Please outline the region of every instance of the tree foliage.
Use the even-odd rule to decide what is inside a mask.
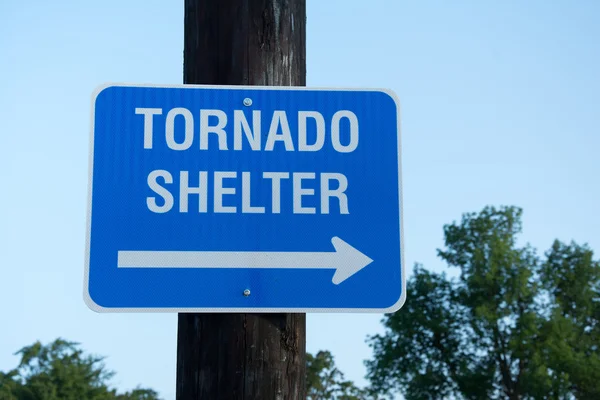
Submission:
[[[307,400],[377,400],[377,397],[368,394],[367,390],[356,387],[353,382],[345,379],[344,375],[336,366],[332,354],[328,351],[319,351],[315,356],[307,352],[306,360]]]
[[[80,349],[79,344],[59,338],[50,344],[44,345],[39,341],[18,351],[21,358],[19,365],[15,369],[4,373],[0,371],[0,400],[159,400],[158,394],[153,390],[138,387],[130,392],[118,394],[115,388],[110,388],[108,383],[115,373],[106,369],[102,357],[87,355]]]
[[[521,230],[522,209],[514,207],[487,207],[479,213],[464,214],[461,222],[444,226],[445,248],[437,253],[451,267],[458,268],[459,278],[450,280],[445,274],[432,273],[417,265],[407,285],[407,302],[399,312],[384,317],[385,334],[372,337],[368,340],[374,351],[374,358],[367,362],[368,374],[374,389],[386,393],[400,390],[408,400],[453,398],[467,399],[600,399],[600,325],[600,263],[593,260],[593,253],[588,247],[556,241],[544,257],[539,257],[530,246],[517,246],[517,237]]]

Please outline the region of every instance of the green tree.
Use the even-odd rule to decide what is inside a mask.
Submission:
[[[335,365],[334,358],[329,351],[319,351],[315,356],[307,352],[306,360],[307,400],[364,400],[371,399],[375,400],[378,398],[368,394],[366,390],[356,387],[352,381],[345,380],[344,375]]]
[[[0,372],[0,400],[159,400],[156,391],[139,387],[130,392],[118,394],[116,389],[109,387],[108,382],[115,373],[106,369],[103,363],[103,358],[84,354],[77,343],[67,341],[60,338],[49,344],[43,345],[39,341],[16,352],[21,356],[20,364],[15,369],[5,373]]]
[[[581,246],[574,243],[567,245],[556,240],[547,254],[541,270],[541,279],[549,299],[549,317],[544,325],[545,333],[543,345],[548,350],[545,354],[547,364],[550,369],[557,372],[567,389],[562,391],[574,394],[577,399],[600,399],[600,269],[600,262],[593,260],[593,251],[586,246]]]
[[[449,279],[446,275],[430,272],[417,265],[407,285],[407,302],[399,312],[384,316],[385,333],[367,339],[374,351],[374,359],[367,361],[368,375],[374,389],[383,392],[401,391],[408,400],[453,398],[462,399],[600,399],[599,318],[600,267],[589,248],[573,244],[569,246],[556,242],[543,261],[530,246],[517,246],[517,236],[521,231],[522,210],[515,207],[487,207],[479,213],[464,214],[461,222],[444,226],[445,250],[438,250],[439,256],[451,266],[459,269],[458,279]]]

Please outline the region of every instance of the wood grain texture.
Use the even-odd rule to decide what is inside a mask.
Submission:
[[[306,323],[305,314],[186,314],[178,315],[176,399],[181,400],[224,400],[233,399],[302,400],[306,399],[305,378],[305,337]],[[305,0],[185,0],[184,33],[184,83],[191,84],[290,86],[305,86],[306,82],[306,11]]]

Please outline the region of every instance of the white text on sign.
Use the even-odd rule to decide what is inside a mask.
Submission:
[[[295,142],[286,111],[274,111],[270,117],[269,128],[263,148],[261,129],[263,116],[260,110],[254,110],[249,121],[243,110],[233,110],[233,123],[228,126],[228,115],[222,110],[200,109],[198,129],[194,115],[189,109],[178,107],[165,112],[160,108],[136,108],[135,113],[143,116],[143,149],[152,150],[159,139],[173,151],[189,150],[198,141],[196,145],[199,150],[208,150],[211,135],[217,140],[218,150],[230,150],[228,135],[233,134],[233,150],[242,150],[244,140],[252,151],[274,151],[278,145],[285,151],[315,152],[324,148],[327,136],[329,144],[337,153],[348,153],[355,151],[359,142],[359,129],[357,116],[349,110],[336,111],[327,125],[322,114],[315,111],[298,111]],[[269,213],[278,214],[282,212],[281,201],[282,181],[292,180],[291,191],[293,203],[289,210],[294,214],[328,214],[334,209],[341,214],[349,214],[348,199],[345,192],[348,187],[347,177],[342,173],[286,172],[262,172],[259,177],[270,183],[271,195],[271,207],[253,204],[251,197],[251,183],[255,178],[250,171],[180,171],[174,174],[165,170],[153,170],[148,176],[147,182],[149,187],[157,196],[146,197],[148,210],[157,213],[164,213],[174,210],[185,213],[190,210],[189,202],[190,195],[197,195],[197,212],[204,213],[211,211],[215,213]],[[315,190],[305,183],[318,180],[318,207],[303,205],[303,199],[316,195]],[[241,195],[241,206],[224,205],[224,196],[237,196]],[[154,138],[154,123],[164,123],[165,138]],[[308,123],[311,119],[315,128],[314,143],[308,143]],[[236,192],[236,185],[225,183],[225,179],[241,180],[241,190]],[[347,140],[342,140],[342,119],[347,121]],[[175,132],[175,119],[183,121],[181,132]],[[190,184],[190,175],[195,175],[196,184]],[[212,199],[208,200],[209,184],[212,189]],[[331,201],[337,201],[336,207],[331,207]]]

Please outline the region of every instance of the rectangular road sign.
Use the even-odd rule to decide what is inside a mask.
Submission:
[[[399,104],[395,95],[389,90],[288,87],[108,84],[97,89],[93,95],[84,296],[87,305],[97,312],[393,312],[401,307],[406,297],[402,239],[402,207]]]

